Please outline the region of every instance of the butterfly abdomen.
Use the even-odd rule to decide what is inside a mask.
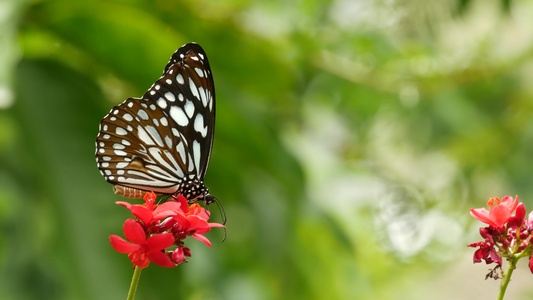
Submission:
[[[147,191],[145,191],[128,187],[123,186],[119,185],[115,185],[113,186],[114,192],[115,194],[128,198],[143,198]]]

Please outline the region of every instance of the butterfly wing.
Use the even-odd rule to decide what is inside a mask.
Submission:
[[[173,120],[179,132],[183,133],[190,141],[189,145],[194,156],[195,163],[198,173],[198,178],[203,179],[207,170],[212,147],[215,124],[215,94],[213,78],[207,56],[202,48],[197,43],[189,43],[179,48],[172,56],[170,61],[166,66],[163,76],[144,94],[143,99],[152,100],[159,104],[166,102],[170,104],[163,108]]]
[[[166,194],[172,194],[183,190],[183,184],[187,181],[187,189],[191,183],[199,185],[196,190],[203,191],[203,179],[207,169],[213,141],[215,112],[215,102],[214,85],[210,68],[205,52],[199,45],[192,43],[183,46],[174,53],[166,67],[163,76],[157,80],[141,99],[131,98],[111,110],[100,123],[100,131],[96,141],[96,159],[101,173],[107,181],[117,186]]]

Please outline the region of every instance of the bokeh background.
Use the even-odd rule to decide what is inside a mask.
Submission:
[[[468,208],[484,206],[490,197],[518,194],[529,210],[533,203],[533,1],[316,0],[304,1],[191,0],[181,1],[148,0],[76,1],[0,0],[0,299],[125,299],[132,273],[130,260],[110,248],[109,234],[120,234],[129,211],[113,203],[120,200],[98,172],[93,155],[99,120],[115,105],[130,97],[140,97],[160,75],[171,54],[181,45],[194,40],[203,46],[209,57],[216,85],[217,113],[214,148],[205,183],[222,204],[227,215],[227,239],[222,243],[223,230],[214,230],[208,235],[213,243],[212,249],[193,239],[187,242],[193,253],[188,263],[170,270],[153,265],[143,271],[136,299],[429,299],[495,299],[500,281],[484,280],[489,266],[471,263],[474,250],[465,245],[478,240],[480,223],[469,216]],[[514,275],[508,290],[509,299],[533,298],[533,275],[523,263]],[[218,210],[212,208],[214,221],[222,220]]]

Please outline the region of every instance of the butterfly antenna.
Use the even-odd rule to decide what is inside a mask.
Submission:
[[[213,198],[214,202],[216,203],[220,213],[222,217],[222,225],[226,225],[227,220],[227,216],[223,207],[221,203],[217,198]],[[226,226],[225,228],[224,226],[224,236],[222,240],[222,242],[224,242],[227,236]]]
[[[171,199],[175,200],[174,199],[173,195],[166,195],[163,197],[161,197],[157,203],[157,205],[161,205],[159,204],[169,201],[169,199],[173,198]]]

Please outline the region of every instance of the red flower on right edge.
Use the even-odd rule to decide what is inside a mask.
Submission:
[[[485,208],[470,209],[470,213],[473,217],[482,222],[495,227],[500,227],[504,225],[509,219],[511,215],[516,209],[518,205],[518,195],[513,201],[513,197],[509,196],[505,196],[500,202],[500,198],[490,198],[488,202],[488,206],[490,207],[490,212]]]
[[[203,242],[211,248],[211,243],[203,234],[207,233],[212,227],[226,227],[217,223],[208,223],[209,215],[198,203],[190,205],[184,197],[180,195],[160,205],[155,205],[154,201],[157,196],[153,193],[146,193],[144,199],[146,203],[142,205],[134,205],[121,201],[116,203],[129,209],[137,219],[127,219],[124,225],[124,233],[127,240],[115,235],[110,236],[110,243],[116,251],[129,254],[128,256],[133,263],[140,268],[145,268],[152,262],[163,267],[174,267],[186,261],[185,256],[191,256],[190,248],[184,247],[184,240],[187,236],[191,236]],[[167,249],[174,245],[174,249]]]
[[[514,198],[509,195],[501,199],[492,197],[488,202],[489,210],[483,208],[471,209],[470,214],[476,219],[490,226],[480,229],[480,234],[485,240],[467,245],[470,247],[479,248],[474,254],[474,263],[478,263],[483,260],[488,264],[495,262],[501,267],[502,263],[502,257],[511,258],[520,258],[525,256],[530,258],[529,267],[533,274],[533,257],[531,257],[533,237],[533,211],[526,220],[526,210],[524,204],[518,202],[518,195]]]

